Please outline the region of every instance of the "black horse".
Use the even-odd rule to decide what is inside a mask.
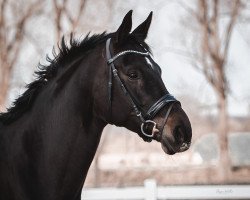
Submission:
[[[7,112],[0,115],[0,200],[79,200],[81,196],[81,191],[90,165],[97,149],[103,128],[108,124],[125,127],[135,132],[146,141],[156,140],[160,142],[163,149],[168,155],[187,150],[190,146],[192,133],[190,122],[181,105],[166,89],[161,78],[161,69],[153,60],[148,46],[145,41],[152,18],[152,14],[131,33],[132,10],[124,18],[122,23],[115,33],[95,35],[91,36],[87,35],[83,41],[78,41],[71,37],[69,48],[62,38],[60,53],[50,60],[49,66],[40,65],[40,69],[36,73],[39,77],[30,84],[24,94],[17,99],[12,107]]]

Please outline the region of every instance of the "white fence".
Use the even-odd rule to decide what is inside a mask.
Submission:
[[[161,186],[157,187],[155,180],[146,180],[144,183],[144,187],[138,187],[116,188],[107,188],[83,189],[82,194],[82,200],[162,200],[169,199],[173,200],[180,199],[188,199],[192,200],[203,199],[233,199],[237,200],[244,199],[250,199],[250,185],[212,185],[178,186],[169,186],[163,187]]]

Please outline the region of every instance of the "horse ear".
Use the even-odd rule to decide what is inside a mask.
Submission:
[[[122,23],[118,29],[115,33],[114,38],[114,42],[118,44],[122,44],[123,42],[128,36],[131,30],[132,26],[132,10],[130,10],[125,16],[122,22]]]
[[[153,11],[152,13],[152,10],[146,20],[142,23],[133,31],[131,35],[132,35],[139,39],[144,41],[146,39],[150,25],[151,23]]]

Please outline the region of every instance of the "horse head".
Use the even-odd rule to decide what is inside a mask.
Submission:
[[[132,11],[128,11],[117,31],[113,33],[106,43],[106,56],[109,73],[108,79],[109,107],[109,123],[125,127],[141,136],[144,140],[149,142],[153,140],[160,142],[164,152],[171,155],[178,152],[182,152],[188,149],[191,143],[192,131],[190,122],[179,101],[174,98],[168,91],[163,82],[161,75],[161,69],[158,64],[154,61],[149,47],[145,42],[151,22],[152,16],[152,11],[145,21],[139,25],[136,29],[131,32],[132,22]]]

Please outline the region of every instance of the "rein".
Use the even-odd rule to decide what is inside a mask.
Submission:
[[[122,91],[124,92],[125,96],[127,96],[131,104],[136,115],[141,121],[142,122],[141,127],[141,131],[143,135],[149,138],[154,138],[155,134],[158,133],[162,133],[164,125],[166,123],[174,104],[177,103],[181,104],[180,103],[179,101],[175,99],[172,95],[168,93],[163,96],[152,105],[148,110],[144,116],[143,115],[141,111],[135,102],[132,96],[127,89],[122,81],[114,64],[114,61],[121,57],[122,56],[130,54],[135,54],[140,56],[149,57],[150,57],[150,53],[148,52],[141,52],[133,50],[126,50],[118,53],[112,57],[110,50],[111,42],[111,38],[109,38],[106,42],[106,55],[107,63],[109,67],[109,71],[108,92],[109,105],[110,113],[110,121],[112,118],[112,94],[113,76],[121,87]],[[160,131],[157,128],[157,123],[152,120],[159,111],[167,104],[171,104],[170,105],[168,109],[164,118],[163,125]],[[145,132],[145,127],[151,124],[153,127],[150,135]]]

